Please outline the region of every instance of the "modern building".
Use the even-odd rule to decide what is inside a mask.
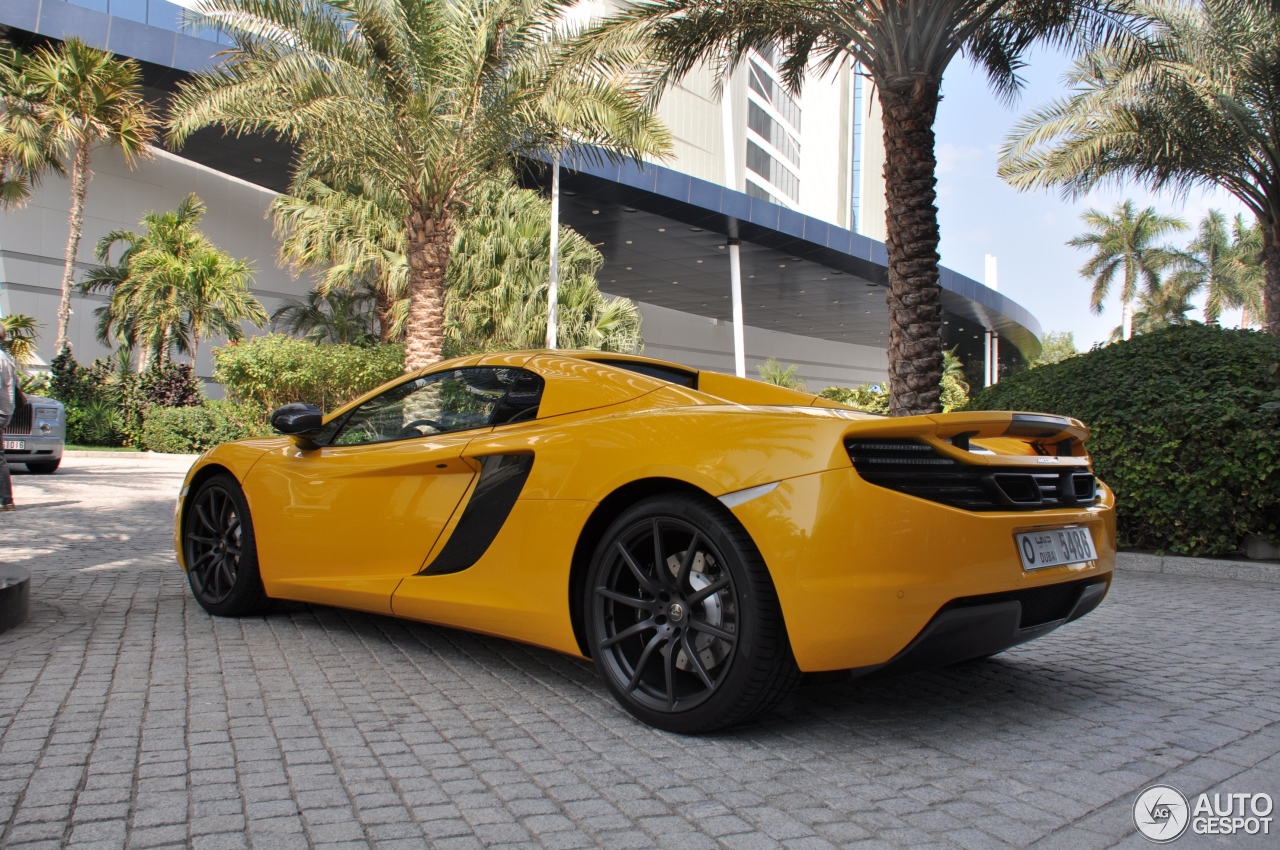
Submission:
[[[877,105],[868,102],[861,77],[849,66],[808,81],[799,97],[785,91],[767,51],[753,54],[724,82],[707,70],[695,71],[667,93],[659,108],[677,140],[673,157],[662,163],[607,165],[569,160],[562,169],[562,219],[588,237],[607,258],[599,278],[604,292],[635,299],[642,313],[646,353],[704,368],[735,369],[730,255],[739,256],[747,374],[769,356],[797,366],[811,387],[883,382],[887,366],[886,252],[884,247],[883,156]],[[273,139],[228,137],[205,130],[177,152],[160,151],[131,171],[112,149],[96,153],[78,262],[87,269],[98,237],[113,229],[134,227],[146,211],[172,209],[188,192],[197,192],[210,208],[203,229],[221,247],[254,263],[256,293],[269,310],[304,295],[311,283],[280,268],[267,209],[274,194],[287,188],[290,149]],[[213,66],[226,38],[184,28],[182,8],[160,0],[0,0],[0,23],[13,41],[27,44],[73,36],[141,62],[149,98],[160,101],[190,74]],[[0,311],[32,313],[45,324],[41,353],[50,357],[68,224],[69,187],[65,179],[48,178],[25,209],[0,214]],[[981,362],[989,350],[987,333],[1008,341],[998,352],[1005,370],[1039,353],[1039,324],[1024,308],[992,289],[944,268],[944,336],[966,361]],[[108,353],[94,338],[93,311],[104,299],[75,297],[71,344],[83,361]],[[528,184],[549,188],[549,168],[531,163]],[[201,351],[197,373],[210,375],[209,353]]]

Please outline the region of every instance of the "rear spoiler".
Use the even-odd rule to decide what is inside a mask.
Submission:
[[[942,454],[964,463],[983,465],[1038,465],[1047,463],[1067,465],[1087,465],[1088,459],[1085,444],[1089,436],[1089,429],[1079,420],[1050,414],[1015,412],[961,412],[863,421],[851,426],[845,438],[917,438],[931,445]]]

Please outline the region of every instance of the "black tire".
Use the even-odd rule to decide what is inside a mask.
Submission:
[[[198,603],[211,615],[235,617],[261,613],[269,602],[260,578],[252,520],[243,492],[235,478],[228,474],[219,474],[208,479],[200,485],[187,508],[183,524],[183,551],[190,587]]]
[[[56,460],[45,462],[27,462],[25,465],[28,471],[33,474],[52,474],[56,472],[60,465],[61,458]]]
[[[759,552],[744,529],[729,512],[710,499],[681,494],[654,497],[635,504],[612,523],[596,549],[588,572],[584,602],[588,642],[597,669],[615,698],[631,714],[653,727],[684,734],[707,732],[746,722],[775,707],[792,691],[800,679],[773,584]],[[668,568],[657,569],[659,559]]]

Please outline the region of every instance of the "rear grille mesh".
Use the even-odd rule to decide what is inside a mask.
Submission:
[[[16,406],[13,416],[2,432],[7,435],[30,435],[32,426],[32,403],[28,403]]]
[[[858,475],[870,483],[910,495],[968,510],[1036,510],[1092,504],[1097,498],[1096,480],[1093,474],[1075,467],[1058,471],[1031,472],[1024,467],[1001,467],[969,465],[941,455],[933,447],[915,440],[851,440],[845,444]]]

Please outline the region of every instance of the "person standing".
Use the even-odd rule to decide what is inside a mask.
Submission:
[[[16,363],[4,345],[7,340],[6,328],[0,323],[0,434],[8,424],[15,412],[20,388],[19,370]],[[12,493],[11,478],[2,447],[0,449],[0,512],[15,510]]]

